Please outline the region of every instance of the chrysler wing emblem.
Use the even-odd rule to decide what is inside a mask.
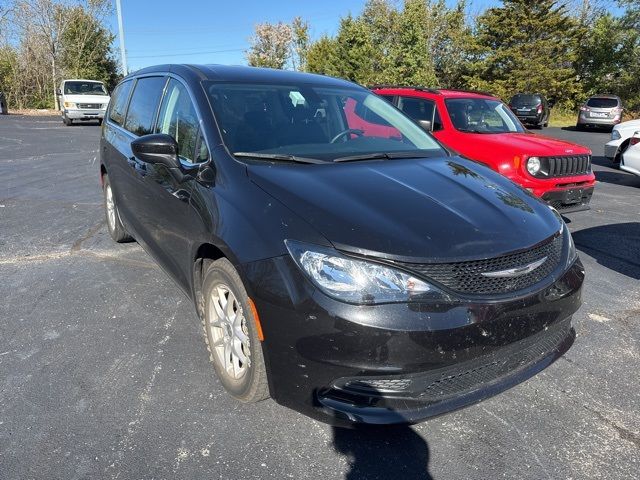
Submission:
[[[531,272],[540,266],[546,261],[548,257],[546,256],[536,261],[526,265],[504,270],[499,271],[487,272],[482,272],[481,275],[487,277],[493,278],[516,277],[522,276],[527,274]]]

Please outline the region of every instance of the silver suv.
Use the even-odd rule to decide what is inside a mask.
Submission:
[[[623,108],[621,99],[613,95],[596,95],[591,97],[581,106],[576,126],[578,130],[587,127],[595,127],[599,126],[612,127],[620,123],[622,118]]]

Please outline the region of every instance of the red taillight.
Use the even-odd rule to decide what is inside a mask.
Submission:
[[[639,143],[640,143],[640,136],[634,136],[630,138],[630,145],[635,145]]]

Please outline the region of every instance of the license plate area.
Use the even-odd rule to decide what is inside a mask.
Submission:
[[[591,112],[590,115],[595,118],[605,118],[608,116],[607,113],[603,112]]]
[[[574,204],[582,202],[583,193],[583,189],[572,189],[570,190],[566,190],[563,194],[563,204]]]

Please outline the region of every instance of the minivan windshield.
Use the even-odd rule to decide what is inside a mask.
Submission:
[[[587,102],[587,106],[595,108],[613,108],[618,107],[618,101],[616,98],[596,97],[591,97]]]
[[[104,96],[108,95],[107,91],[103,83],[99,82],[77,81],[66,81],[64,84],[64,94],[69,95],[100,95]]]
[[[207,82],[205,86],[224,142],[231,152],[240,158],[252,157],[257,160],[300,161],[306,163],[318,163],[311,160],[320,160],[324,162],[417,157],[446,156],[447,154],[431,136],[387,101],[364,89],[344,87],[328,87],[309,84],[292,85]]]
[[[456,129],[463,132],[488,134],[507,133],[523,133],[525,129],[508,107],[498,100],[479,98],[456,98],[454,99],[446,99],[445,102],[451,121]]]
[[[541,99],[538,95],[528,94],[516,94],[511,98],[510,104],[515,107],[526,106],[536,106],[541,103]]]

